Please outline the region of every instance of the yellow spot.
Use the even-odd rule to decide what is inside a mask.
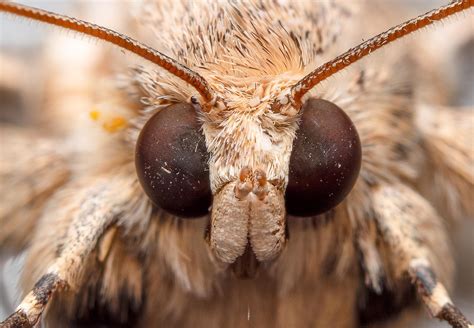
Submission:
[[[97,110],[93,110],[91,111],[90,111],[89,115],[92,120],[96,121],[98,120],[100,116],[100,112]]]
[[[112,133],[116,132],[121,129],[122,129],[127,126],[127,121],[122,117],[115,117],[106,122],[102,125],[104,129],[108,132]]]

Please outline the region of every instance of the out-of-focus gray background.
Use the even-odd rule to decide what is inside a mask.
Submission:
[[[38,78],[34,65],[39,63],[38,57],[44,47],[44,42],[49,33],[68,33],[63,31],[58,31],[53,28],[43,26],[37,23],[0,15],[0,56],[5,55],[18,59],[19,61],[31,63],[33,77]],[[454,294],[454,300],[468,315],[473,320],[474,315],[474,223],[472,219],[465,220],[460,229],[455,233],[454,244],[456,260],[458,264],[457,271],[456,288]],[[0,284],[3,279],[4,285],[0,285],[0,319],[5,317],[18,302],[17,286],[22,264],[23,256],[13,259],[0,259]],[[79,1],[88,6],[96,8],[98,14],[95,23],[104,24],[99,17],[115,12],[109,8],[115,7],[118,1],[110,0],[100,0],[82,1],[78,0],[36,1],[19,1],[19,2],[57,12],[74,16]],[[466,105],[473,105],[474,93],[473,87],[474,83],[473,69],[474,63],[472,57],[459,72],[464,72],[460,85],[467,89],[462,99],[458,99],[458,103]],[[446,2],[435,0],[400,0],[404,5],[413,7],[421,13]],[[7,111],[15,113],[15,117],[7,117],[11,114],[0,114],[0,120],[17,121],[28,120],[28,113],[13,111]],[[424,318],[415,327],[445,327],[446,325],[430,319]],[[9,68],[1,65],[5,62],[0,61],[0,76]],[[41,92],[42,84],[38,83],[38,92]],[[81,43],[80,37],[70,35]],[[112,24],[107,27],[115,28]],[[472,15],[467,18],[472,20]],[[470,49],[471,55],[474,49]]]

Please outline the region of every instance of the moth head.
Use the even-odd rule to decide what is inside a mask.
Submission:
[[[115,31],[75,19],[5,1],[0,2],[1,11],[62,27],[108,42],[133,53],[159,66],[195,88],[200,101],[173,104],[157,112],[143,127],[136,148],[136,165],[138,178],[151,201],[164,210],[184,218],[201,217],[211,211],[211,221],[208,241],[214,255],[220,262],[231,263],[251,253],[260,261],[268,261],[278,256],[285,245],[285,222],[287,214],[299,216],[313,216],[328,210],[341,202],[354,185],[361,164],[361,146],[355,127],[342,109],[324,99],[304,98],[319,83],[387,44],[411,33],[473,6],[472,1],[458,0],[394,27],[364,42],[317,68],[299,80],[291,81],[290,85],[275,83],[266,97],[247,97],[245,93],[219,90],[219,85],[212,85],[201,75],[160,52]]]
[[[159,208],[184,218],[200,217],[210,212],[210,227],[207,239],[214,256],[218,261],[230,264],[247,254],[262,262],[272,260],[280,254],[286,242],[286,214],[305,217],[320,214],[334,207],[342,201],[354,185],[360,168],[361,158],[361,145],[356,129],[344,111],[331,102],[314,98],[307,99],[300,108],[296,108],[290,103],[276,110],[272,105],[284,90],[277,82],[264,86],[277,91],[266,98],[252,87],[245,91],[218,93],[224,104],[206,110],[196,102],[174,104],[164,108],[151,117],[141,131],[136,148],[136,166],[139,179],[147,195]]]

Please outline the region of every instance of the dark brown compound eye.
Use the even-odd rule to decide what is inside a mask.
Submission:
[[[209,177],[208,162],[208,155],[203,134],[202,134],[195,110],[190,104],[181,103],[166,107],[150,118],[143,128],[137,141],[135,155],[135,162],[138,178],[146,194],[155,205],[171,213],[181,217],[199,217],[207,213],[212,200]]]
[[[286,208],[289,215],[302,216],[310,216],[320,214],[334,207],[344,199],[353,187],[357,179],[361,164],[361,146],[358,134],[352,122],[342,109],[330,102],[322,99],[311,98],[306,101],[302,108],[303,112],[299,128],[296,134],[290,159],[288,185],[286,191]]]

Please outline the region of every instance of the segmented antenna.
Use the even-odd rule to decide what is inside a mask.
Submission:
[[[319,83],[369,54],[389,43],[401,38],[411,33],[464,10],[474,6],[474,0],[458,0],[410,20],[405,22],[390,29],[368,40],[340,55],[334,59],[320,66],[307,75],[293,86],[291,90],[291,102],[299,108],[301,107],[301,99],[305,94]]]
[[[129,37],[104,27],[66,16],[53,13],[44,10],[4,1],[0,1],[0,11],[6,12],[38,21],[72,30],[81,33],[106,41],[131,52],[161,67],[194,87],[207,102],[214,101],[215,97],[213,92],[208,83],[202,76],[164,54]]]

